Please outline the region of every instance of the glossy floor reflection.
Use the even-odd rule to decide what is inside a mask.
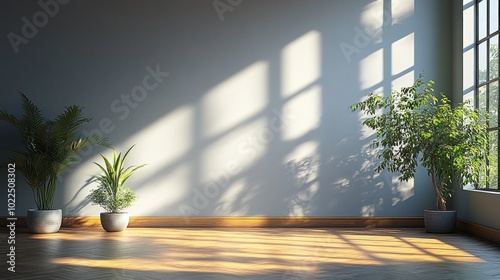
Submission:
[[[500,246],[461,234],[437,235],[425,233],[423,229],[303,229],[278,228],[274,229],[132,228],[120,233],[108,233],[97,227],[87,228],[64,228],[57,234],[34,235],[19,231],[16,236],[16,273],[8,272],[5,260],[0,275],[0,279],[385,279],[500,279]],[[7,252],[7,243],[2,241],[2,251]],[[2,240],[7,239],[5,234]]]

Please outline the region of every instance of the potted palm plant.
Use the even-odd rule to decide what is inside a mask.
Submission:
[[[94,177],[95,182],[99,185],[96,189],[91,190],[91,193],[86,197],[94,204],[99,205],[107,211],[100,214],[100,219],[102,227],[109,232],[123,231],[127,228],[129,221],[129,216],[128,212],[123,212],[122,210],[131,206],[137,198],[133,190],[123,186],[127,179],[138,169],[146,165],[132,166],[125,168],[124,163],[126,158],[134,145],[128,149],[124,155],[113,150],[112,159],[110,160],[101,154],[104,164],[95,163],[102,173]]]
[[[434,94],[434,81],[424,82],[422,74],[412,86],[404,87],[399,91],[392,91],[391,95],[384,97],[369,93],[363,101],[354,104],[349,107],[351,111],[359,110],[370,117],[362,121],[364,125],[374,130],[377,136],[370,147],[378,149],[377,157],[382,160],[376,170],[379,172],[385,169],[400,173],[399,181],[407,181],[414,177],[418,165],[423,166],[427,171],[431,179],[436,200],[434,209],[428,209],[424,211],[424,222],[427,231],[436,233],[453,232],[455,227],[456,211],[447,209],[447,199],[451,198],[453,193],[452,183],[455,179],[459,186],[466,184],[478,185],[481,171],[485,166],[485,159],[488,148],[487,117],[482,118],[479,112],[466,103],[461,103],[456,106],[452,107],[449,99],[442,93],[439,99]]]
[[[4,111],[0,111],[0,120],[5,121],[15,127],[21,136],[22,148],[14,151],[14,155],[9,159],[23,175],[27,183],[32,189],[37,209],[30,209],[27,214],[28,230],[33,233],[51,233],[59,231],[62,219],[62,209],[53,209],[54,198],[56,194],[58,179],[65,170],[76,163],[79,156],[78,151],[88,146],[97,144],[109,147],[105,138],[99,137],[81,137],[77,136],[79,128],[84,124],[90,122],[90,118],[83,117],[83,108],[75,105],[68,107],[53,120],[45,118],[39,108],[22,93],[20,93],[21,97],[23,116],[19,119],[15,116]]]

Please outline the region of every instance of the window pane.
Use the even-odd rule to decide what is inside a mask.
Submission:
[[[496,0],[490,0],[490,35],[498,30],[498,2],[500,1]]]
[[[480,86],[478,93],[479,93],[478,100],[479,101],[478,108],[480,110],[482,118],[481,117],[483,125],[485,123],[485,119],[484,118],[485,114],[483,113],[487,112],[487,108],[486,104],[487,100],[487,86],[482,86],[481,88]]]
[[[476,187],[476,188],[481,189],[483,189],[488,187],[487,175],[488,163],[490,162],[485,159],[484,162],[484,164],[481,169],[479,173],[479,181]],[[464,189],[466,188],[465,186]]]
[[[487,27],[487,11],[486,0],[481,0],[478,7],[479,17],[478,16],[479,31],[479,40],[480,40],[485,37],[486,37],[487,33],[486,29]]]
[[[497,77],[498,77],[498,35],[490,39],[489,58],[489,68],[490,66],[489,73],[489,79],[493,79]]]
[[[464,93],[463,97],[463,101],[464,103],[468,103],[471,108],[475,108],[475,99],[474,101],[475,91],[473,90],[465,93]]]
[[[498,82],[494,82],[490,84],[489,93],[489,103],[490,123],[490,127],[498,127]]]
[[[465,48],[474,44],[475,42],[475,7],[476,6],[472,5],[464,9],[463,14],[463,47]]]
[[[487,54],[487,42],[483,42],[483,43],[479,45],[478,52],[479,50],[478,59],[478,68],[479,74],[478,72],[479,78],[479,82],[480,84],[486,82],[487,75],[487,71],[486,70],[488,57]]]
[[[489,138],[490,143],[489,164],[489,169],[488,184],[490,189],[498,189],[498,131],[492,131],[490,134],[490,140]]]

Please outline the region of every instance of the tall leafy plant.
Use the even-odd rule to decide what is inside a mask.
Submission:
[[[98,189],[93,189],[87,198],[91,200],[95,204],[97,204],[104,208],[106,212],[113,213],[117,213],[121,210],[130,207],[137,198],[132,189],[124,187],[124,184],[127,180],[136,170],[145,166],[145,164],[137,166],[132,166],[125,168],[124,163],[129,153],[134,146],[133,146],[128,149],[124,155],[113,150],[112,159],[111,161],[102,154],[101,155],[105,165],[95,163],[102,172],[100,175],[94,177],[94,178],[98,185]]]
[[[449,99],[442,93],[438,99],[434,94],[434,81],[424,82],[422,74],[412,86],[404,87],[399,91],[392,91],[391,95],[384,97],[369,93],[363,101],[354,104],[349,107],[352,112],[359,110],[370,117],[363,121],[364,125],[376,131],[376,138],[370,147],[378,149],[377,157],[382,160],[375,170],[379,172],[385,169],[400,173],[399,181],[407,181],[413,177],[419,164],[425,168],[430,176],[436,199],[436,210],[446,210],[446,200],[452,196],[453,192],[452,183],[455,178],[459,184],[478,184],[481,171],[485,166],[485,159],[488,148],[487,120],[481,118],[478,110],[472,109],[470,105],[461,103],[453,107]]]
[[[54,119],[49,119],[43,116],[41,110],[24,94],[20,92],[22,105],[22,117],[18,118],[4,111],[0,111],[0,119],[14,126],[20,134],[23,148],[15,150],[10,160],[23,175],[28,184],[32,189],[38,210],[48,210],[52,209],[59,176],[69,167],[77,163],[79,150],[92,145],[98,145],[109,146],[105,138],[95,136],[91,137],[78,137],[78,130],[82,125],[92,120],[83,116],[83,108],[75,105],[68,107]]]

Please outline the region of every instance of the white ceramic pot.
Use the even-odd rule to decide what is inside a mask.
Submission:
[[[101,224],[104,229],[109,232],[116,232],[125,230],[127,228],[129,221],[129,213],[125,212],[115,213],[108,213],[104,212],[100,214],[100,218]]]

